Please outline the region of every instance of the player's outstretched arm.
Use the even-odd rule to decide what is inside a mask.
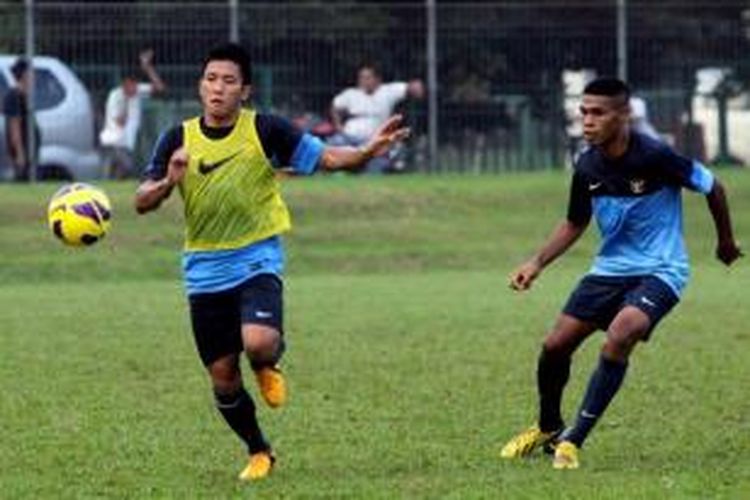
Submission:
[[[327,146],[323,151],[320,161],[320,166],[327,170],[354,169],[359,167],[372,158],[386,153],[394,144],[407,138],[410,132],[409,128],[401,126],[402,115],[394,115],[380,127],[371,140],[365,145],[358,148],[343,146],[339,147],[333,146]]]
[[[724,187],[716,178],[712,189],[706,197],[709,209],[713,218],[717,236],[716,257],[726,265],[730,265],[743,254],[734,238],[729,209]]]
[[[566,220],[558,225],[542,247],[535,255],[512,272],[509,278],[509,285],[513,290],[522,291],[529,289],[534,281],[539,275],[543,269],[570,248],[579,238],[585,231],[587,225],[578,225]]]
[[[163,200],[169,197],[174,186],[180,182],[184,176],[188,163],[189,158],[187,152],[182,148],[178,148],[171,156],[168,164],[166,176],[158,180],[147,180],[141,183],[136,192],[135,201],[134,205],[136,210],[140,215],[157,209]]]

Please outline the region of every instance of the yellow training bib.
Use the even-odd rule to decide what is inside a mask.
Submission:
[[[232,131],[227,137],[215,140],[207,137],[201,131],[199,117],[183,122],[184,145],[189,155],[189,162],[185,176],[178,187],[183,198],[186,226],[185,250],[190,251],[235,249],[289,230],[291,225],[289,212],[280,195],[280,186],[271,163],[266,157],[255,127],[255,112],[243,109]]]

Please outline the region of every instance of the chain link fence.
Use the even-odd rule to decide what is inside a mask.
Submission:
[[[197,81],[201,58],[210,46],[230,39],[233,21],[238,27],[239,41],[249,49],[254,59],[256,107],[283,115],[303,125],[327,120],[332,96],[354,83],[357,66],[365,60],[380,64],[386,81],[427,77],[427,11],[424,3],[301,3],[287,2],[250,3],[240,2],[37,2],[34,7],[35,54],[55,56],[71,67],[88,89],[98,129],[107,93],[127,74],[138,73],[138,52],[150,46],[156,53],[156,67],[168,86],[167,95],[148,102],[138,142],[138,157],[141,162],[161,129],[199,111]],[[614,74],[617,69],[617,18],[615,1],[437,2],[436,11],[438,97],[436,109],[429,110],[426,100],[404,102],[403,109],[416,133],[408,148],[408,168],[418,171],[496,172],[562,167],[567,162],[570,113],[566,113],[566,101],[575,98],[576,90],[563,84],[563,74]],[[750,75],[750,0],[652,2],[631,0],[627,6],[627,57],[630,82],[648,104],[653,123],[661,133],[683,151],[707,158],[750,160],[750,147],[742,135],[750,124],[750,101],[744,92]],[[25,50],[23,3],[0,3],[0,54],[21,54]],[[432,111],[437,115],[438,155],[431,162],[426,150],[428,115]],[[713,86],[696,87],[696,76],[703,68],[715,68]],[[725,151],[720,151],[719,129],[723,119],[727,132]]]

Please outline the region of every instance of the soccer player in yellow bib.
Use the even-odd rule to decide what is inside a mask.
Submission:
[[[285,119],[243,108],[243,104],[251,96],[252,72],[249,54],[238,44],[226,44],[213,48],[204,60],[199,90],[203,113],[167,131],[158,139],[135,196],[135,207],[139,214],[156,210],[177,186],[183,200],[186,229],[183,259],[183,271],[196,346],[212,382],[217,408],[232,429],[247,445],[250,460],[239,476],[242,480],[261,479],[269,474],[275,462],[271,447],[260,429],[253,400],[243,386],[240,368],[240,356],[243,351],[247,354],[263,399],[271,408],[281,406],[286,400],[286,384],[278,363],[284,351],[282,294],[283,250],[280,235],[291,228],[289,213],[280,194],[277,168],[286,167],[299,174],[312,174],[318,169],[334,170],[358,167],[406,137],[410,131],[400,126],[401,116],[395,116],[382,126],[369,143],[359,148],[326,146],[318,139],[296,129]]]

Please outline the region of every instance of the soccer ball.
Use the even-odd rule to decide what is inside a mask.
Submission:
[[[110,228],[111,216],[111,205],[109,199],[103,191],[91,185],[83,183],[73,183],[61,187],[52,197],[48,206],[48,224],[54,235],[64,243],[71,246],[87,246],[92,245],[104,237]]]

